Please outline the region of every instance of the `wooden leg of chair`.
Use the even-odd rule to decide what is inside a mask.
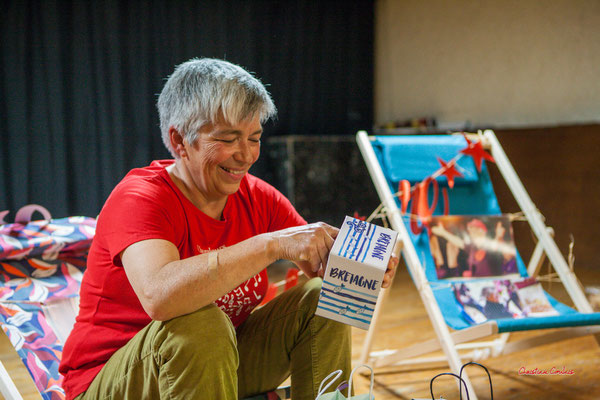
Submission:
[[[369,358],[373,340],[374,336],[376,332],[380,313],[391,289],[391,287],[385,289],[381,289],[379,294],[378,299],[373,315],[369,329],[366,336],[360,358],[360,364],[366,364]]]
[[[373,339],[377,329],[377,324],[381,311],[390,291],[393,283],[393,277],[392,281],[387,289],[381,289],[378,298],[368,332],[365,340],[363,344],[363,348],[361,353],[360,360],[360,364],[366,364],[369,358]],[[399,240],[395,244],[392,253],[395,257],[399,257],[401,251],[403,247],[403,243]]]

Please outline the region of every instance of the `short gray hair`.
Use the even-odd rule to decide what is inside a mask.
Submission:
[[[248,72],[239,66],[222,60],[206,58],[199,59],[195,58],[181,64],[176,67],[173,73],[167,80],[157,102],[162,138],[165,145],[174,157],[178,157],[170,143],[169,131],[170,127],[175,127],[191,145],[197,140],[199,130],[207,123],[216,123],[221,114],[227,123],[234,125],[248,118],[252,118],[259,114],[261,123],[275,116],[277,111],[269,94],[262,83]]]

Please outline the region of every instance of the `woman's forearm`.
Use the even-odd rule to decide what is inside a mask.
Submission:
[[[275,239],[269,234],[263,234],[248,239],[232,246],[184,259],[173,259],[161,265],[162,254],[174,255],[177,250],[172,243],[162,240],[150,240],[137,243],[129,247],[123,254],[123,263],[129,279],[142,305],[151,318],[155,320],[167,320],[192,312],[213,302],[259,272],[277,259]]]

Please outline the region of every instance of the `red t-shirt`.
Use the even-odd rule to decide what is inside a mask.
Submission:
[[[269,184],[249,174],[244,177],[237,192],[229,197],[223,212],[223,220],[217,221],[197,209],[174,184],[165,168],[174,160],[154,161],[149,167],[132,170],[115,188],[106,202],[98,218],[96,234],[90,250],[81,288],[80,309],[75,325],[64,346],[60,371],[64,376],[63,386],[69,399],[85,391],[94,378],[114,352],[123,346],[152,320],[143,309],[126,276],[118,254],[133,243],[148,239],[165,239],[175,244],[182,259],[213,250],[233,245],[256,235],[306,223],[284,196]],[[268,284],[266,269],[214,302],[231,318],[235,327],[239,326],[262,300]]]

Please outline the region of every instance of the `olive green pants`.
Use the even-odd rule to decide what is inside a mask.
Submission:
[[[139,332],[123,347],[114,354],[96,377],[86,392],[76,398],[80,400],[97,399],[187,399],[232,400],[273,390],[291,374],[292,400],[314,400],[321,382],[330,372],[342,368],[346,381],[351,368],[350,330],[348,326],[314,315],[321,286],[321,278],[315,278],[302,285],[288,290],[251,315],[236,331],[228,317],[216,305],[209,305],[193,313],[164,322],[154,321]]]

